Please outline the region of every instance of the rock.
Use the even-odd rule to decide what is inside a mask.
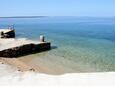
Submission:
[[[32,71],[36,71],[35,70],[34,68],[32,68],[28,70]]]

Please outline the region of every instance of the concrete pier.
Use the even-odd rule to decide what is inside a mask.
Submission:
[[[16,39],[15,36],[15,30],[13,29],[0,29],[1,36],[0,37],[1,37],[0,42],[0,57],[11,57],[9,58],[13,57],[17,57],[30,54],[35,53],[37,53],[43,51],[50,50],[51,48],[51,43],[49,42],[45,42],[44,36],[40,36],[39,41],[34,41],[21,38],[20,39]]]
[[[13,29],[8,28],[10,29],[0,29],[0,38],[15,38],[15,30]]]
[[[9,39],[0,39],[0,57],[17,57],[30,54],[34,53],[38,53],[42,51],[50,50],[51,49],[51,45],[50,42],[46,42],[34,41],[22,38],[18,39],[11,38]]]

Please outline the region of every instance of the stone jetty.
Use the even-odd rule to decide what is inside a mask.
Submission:
[[[15,38],[15,30],[11,28],[7,29],[0,29],[0,38]]]
[[[0,29],[1,36],[0,37],[1,37],[0,40],[0,57],[6,57],[10,58],[22,56],[34,53],[37,53],[43,51],[50,50],[51,48],[51,44],[50,42],[46,42],[44,39],[44,36],[40,36],[40,40],[36,41],[34,41],[22,38],[16,39],[15,36],[15,30],[13,29]]]

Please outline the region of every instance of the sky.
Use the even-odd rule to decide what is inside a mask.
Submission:
[[[3,17],[10,16],[88,16],[103,17],[108,16],[106,17],[111,17],[115,16],[115,0],[0,0],[0,15],[1,17],[5,16]]]

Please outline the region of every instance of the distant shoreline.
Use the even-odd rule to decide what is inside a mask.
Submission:
[[[63,17],[68,18],[66,17],[76,18],[89,19],[96,19],[94,18],[99,19],[110,19],[115,20],[115,16],[111,17],[102,17],[90,16],[0,16],[0,18],[40,18],[53,17],[61,17],[62,18]]]
[[[1,18],[40,18],[49,17],[47,16],[13,16],[9,17],[0,17]]]

